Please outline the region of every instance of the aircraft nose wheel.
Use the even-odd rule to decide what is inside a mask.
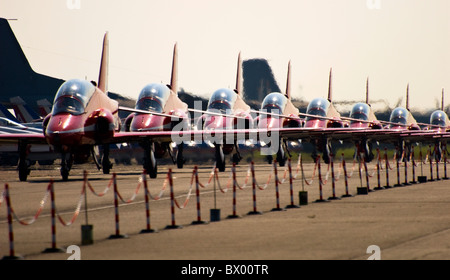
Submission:
[[[151,178],[156,178],[157,176],[157,164],[154,153],[154,147],[153,143],[149,145],[146,145],[145,149],[144,162],[144,168]]]
[[[218,144],[215,145],[215,150],[216,166],[219,170],[219,172],[224,172],[225,170],[225,157],[223,152],[222,145]]]

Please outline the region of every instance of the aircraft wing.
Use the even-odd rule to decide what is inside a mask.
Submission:
[[[25,141],[30,144],[47,144],[47,142],[44,135],[40,133],[8,133],[2,132],[4,133],[0,133],[0,144],[9,143],[17,143],[21,141]]]

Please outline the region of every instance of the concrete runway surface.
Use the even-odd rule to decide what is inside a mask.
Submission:
[[[32,225],[21,225],[15,219],[12,225],[14,236],[14,255],[29,260],[66,260],[74,254],[65,250],[71,245],[79,246],[81,260],[130,260],[147,259],[170,260],[362,260],[377,256],[383,260],[395,259],[450,259],[450,181],[443,180],[373,191],[366,195],[357,195],[357,187],[366,186],[366,177],[360,179],[357,166],[347,162],[347,170],[352,176],[349,180],[349,193],[354,196],[326,202],[315,202],[320,196],[317,175],[311,185],[301,183],[301,174],[297,168],[297,162],[292,162],[292,174],[297,176],[293,181],[294,204],[299,205],[299,192],[303,187],[308,195],[308,205],[282,211],[270,211],[277,206],[276,191],[273,174],[265,190],[256,189],[257,210],[261,215],[247,215],[253,210],[252,177],[248,177],[249,165],[243,162],[236,167],[236,180],[243,189],[236,188],[236,213],[239,218],[227,219],[233,212],[233,197],[230,164],[225,172],[219,174],[220,187],[228,191],[222,193],[217,182],[215,193],[213,181],[208,184],[212,169],[211,165],[199,166],[199,181],[206,186],[200,189],[201,220],[209,223],[198,225],[191,224],[198,219],[195,186],[184,210],[175,206],[175,224],[183,227],[176,229],[165,229],[171,222],[170,185],[166,184],[161,200],[150,200],[150,218],[151,228],[159,232],[142,234],[140,230],[147,228],[143,185],[139,183],[143,167],[136,165],[114,165],[113,170],[117,176],[117,189],[124,200],[131,199],[140,184],[135,200],[129,203],[119,202],[119,233],[127,238],[109,239],[116,231],[113,184],[109,184],[113,175],[104,175],[90,164],[74,166],[68,182],[61,182],[57,165],[32,171],[27,182],[20,182],[15,168],[1,168],[0,177],[3,185],[9,183],[12,207],[18,218],[26,222],[34,216],[46,192],[50,179],[54,177],[55,203],[56,211],[66,223],[70,221],[80,200],[82,209],[73,224],[65,226],[56,218],[56,247],[63,250],[58,253],[43,253],[44,249],[52,247],[50,194],[38,219]],[[153,196],[158,195],[163,187],[168,169],[173,168],[174,195],[181,207],[185,203],[190,186],[194,165],[188,165],[181,169],[168,165],[160,165],[157,179],[147,179],[149,192]],[[86,222],[84,198],[81,194],[84,170],[88,171],[88,180],[95,192],[100,193],[110,186],[106,194],[100,197],[87,189],[88,223],[93,225],[93,245],[82,245],[81,228]],[[6,201],[0,204],[0,256],[10,256],[10,248]],[[291,203],[290,188],[286,167],[278,167],[279,181],[285,178],[285,182],[279,185],[279,205],[283,208]],[[255,176],[260,188],[266,183],[273,172],[272,164],[255,164]],[[343,173],[339,163],[335,163],[335,196],[340,197],[346,192]],[[331,174],[326,175],[328,168],[322,164],[320,173],[324,181],[322,199],[333,197]],[[368,168],[370,176],[369,187],[373,190],[378,185],[375,163],[369,163]],[[304,163],[305,178],[309,180],[313,176],[314,163]],[[220,209],[220,221],[210,222],[210,211],[213,207]],[[397,174],[395,168],[389,172],[391,186],[397,183]],[[381,187],[386,185],[385,170],[381,171]],[[429,164],[423,167],[424,175],[430,176]],[[439,165],[440,177],[444,177],[444,164]],[[400,172],[401,183],[405,182],[404,171],[401,167]],[[412,180],[410,166],[408,172],[408,182]],[[420,167],[416,167],[416,175],[421,175]],[[435,167],[432,174],[436,178]]]

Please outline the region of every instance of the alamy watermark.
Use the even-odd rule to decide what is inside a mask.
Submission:
[[[69,10],[77,10],[81,9],[81,0],[66,0],[66,5]]]
[[[172,134],[171,140],[177,145],[182,143],[187,144],[194,142],[197,144],[204,142],[221,145],[233,145],[237,143],[261,143],[260,151],[262,155],[273,155],[280,149],[280,134],[278,128],[282,128],[283,117],[272,111],[275,116],[266,117],[264,109],[257,122],[250,114],[245,114],[235,115],[232,110],[227,110],[223,111],[210,109],[206,113],[201,111],[201,102],[194,102],[195,111],[193,121],[194,127],[188,127],[187,122],[176,122],[180,120],[176,117],[172,117],[172,122],[176,123],[171,131],[176,133]]]
[[[381,0],[366,0],[366,5],[368,9],[373,10],[380,10],[381,8]]]

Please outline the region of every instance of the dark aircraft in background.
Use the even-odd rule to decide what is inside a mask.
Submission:
[[[299,116],[299,110],[293,104],[291,98],[291,63],[289,60],[288,66],[286,88],[285,94],[278,92],[273,92],[267,95],[263,100],[260,111],[253,111],[259,114],[258,120],[258,128],[270,130],[282,128],[302,128],[302,122]],[[282,141],[281,136],[278,141],[279,143],[278,148],[272,152],[276,153],[276,160],[280,166],[284,166],[287,159],[287,154],[289,154],[286,141]],[[268,155],[270,163],[272,155]],[[274,144],[270,142],[271,147]],[[269,143],[262,143],[268,145]]]
[[[250,106],[245,103],[242,97],[242,81],[241,69],[242,67],[241,54],[239,53],[237,65],[236,84],[234,90],[226,88],[221,88],[215,91],[211,96],[208,103],[207,110],[201,117],[196,120],[196,126],[198,130],[202,129],[212,134],[216,130],[239,129],[249,129],[253,128],[254,122],[253,118],[250,113]],[[241,159],[237,141],[230,141],[234,143],[228,143],[224,137],[220,137],[214,141],[209,141],[214,146],[215,152],[216,165],[220,172],[225,171],[225,155],[228,155],[235,151],[232,158],[234,163],[238,163]],[[195,113],[200,111],[189,109]]]
[[[188,109],[188,105],[179,99],[177,92],[177,81],[178,55],[177,46],[175,43],[173,54],[172,72],[170,85],[166,85],[161,83],[152,83],[145,86],[141,91],[132,114],[128,116],[125,122],[125,131],[138,132],[165,131],[172,131],[176,125],[182,124],[183,130],[190,129],[190,121]],[[178,168],[182,168],[185,161],[183,154],[183,142],[177,145],[177,152],[174,158],[171,142],[152,141],[150,138],[144,138],[140,143],[144,150],[143,166],[151,178],[156,178],[157,174],[157,163],[156,158],[161,158],[168,152],[170,156]]]

